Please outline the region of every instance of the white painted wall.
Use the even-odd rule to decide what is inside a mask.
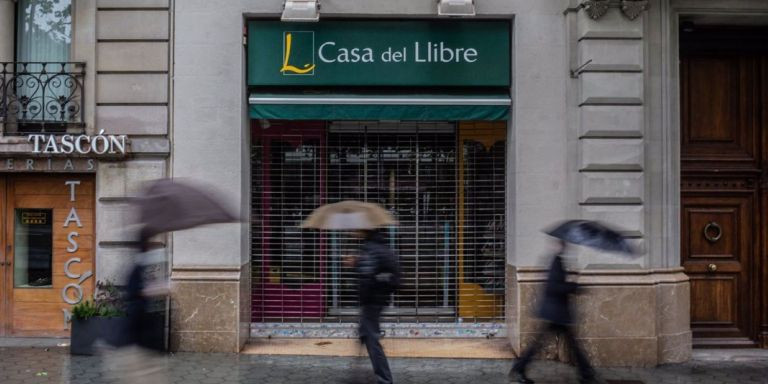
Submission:
[[[548,236],[542,234],[542,229],[557,221],[568,217],[572,198],[568,198],[567,138],[566,89],[568,82],[568,73],[566,39],[566,21],[562,11],[567,7],[568,1],[539,1],[511,2],[517,5],[514,24],[513,66],[514,138],[509,154],[515,157],[515,165],[509,176],[515,180],[514,200],[510,201],[514,223],[510,263],[517,266],[544,265],[550,249]]]
[[[229,1],[178,1],[175,5],[173,104],[172,177],[189,177],[214,185],[225,193],[232,207],[240,207],[244,216],[249,208],[249,159],[247,127],[247,111],[245,103],[244,50],[242,39],[245,11],[241,2]],[[247,223],[217,225],[173,233],[173,266],[239,266],[249,258]]]

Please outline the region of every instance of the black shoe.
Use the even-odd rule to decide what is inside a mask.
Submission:
[[[579,380],[579,383],[582,384],[598,384],[600,383],[593,374],[589,376],[581,376]]]
[[[511,382],[512,381],[514,381],[518,383],[525,384],[532,384],[535,382],[534,381],[527,377],[524,372],[518,370],[514,368],[513,367],[509,374]]]

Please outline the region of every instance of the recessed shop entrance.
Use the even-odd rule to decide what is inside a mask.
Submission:
[[[94,235],[94,181],[92,175],[73,175],[62,176],[14,175],[0,175],[0,218],[2,225],[0,232],[0,335],[25,336],[61,336],[67,334],[69,327],[67,320],[70,314],[71,306],[91,296],[94,285]]]
[[[708,27],[685,23],[681,31],[680,71],[681,77],[681,261],[690,278],[691,296],[691,325],[695,347],[746,347],[760,345],[760,334],[765,332],[766,308],[766,255],[768,192],[768,114],[765,107],[768,94],[768,29]]]

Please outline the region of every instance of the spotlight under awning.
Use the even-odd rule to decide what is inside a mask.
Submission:
[[[281,21],[292,22],[315,22],[319,21],[319,8],[320,6],[318,0],[286,0],[284,4],[284,9],[281,17]]]
[[[476,14],[474,0],[438,0],[438,16],[460,17],[475,16]]]

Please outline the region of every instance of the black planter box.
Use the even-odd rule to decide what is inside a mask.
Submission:
[[[126,327],[127,321],[124,317],[94,317],[84,320],[72,318],[70,349],[70,353],[76,355],[94,355],[93,346],[96,340],[101,339],[111,346],[118,347],[126,345],[129,341]]]
[[[144,347],[158,351],[165,351],[165,317],[163,313],[149,313],[142,316],[139,334],[134,334],[129,328],[129,319],[125,317],[94,317],[84,320],[72,318],[71,330],[70,353],[74,355],[94,355],[94,350],[93,346],[96,340],[100,339],[111,346],[116,347],[121,347],[132,343],[136,343]]]
[[[83,320],[72,318],[71,324],[70,353],[74,355],[93,355],[93,344],[99,336],[101,329],[99,318],[91,318]]]
[[[128,319],[124,317],[114,317],[112,318],[99,318],[100,336],[104,342],[114,347],[121,347],[127,345],[130,341],[128,329]]]

